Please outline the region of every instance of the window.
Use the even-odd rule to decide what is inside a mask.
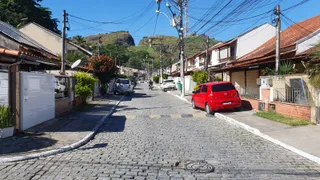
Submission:
[[[231,84],[217,84],[219,85],[214,85],[210,88],[212,88],[212,92],[217,92],[226,91],[233,90],[236,88]]]
[[[69,96],[70,85],[69,78],[67,77],[55,77],[55,98],[57,99],[61,98],[65,98]]]
[[[201,86],[200,86],[193,92],[195,93],[199,93],[201,88]]]
[[[207,86],[205,85],[203,86],[202,87],[202,92],[207,92]]]
[[[118,78],[117,83],[124,84],[129,84],[129,80],[125,79],[119,79]]]

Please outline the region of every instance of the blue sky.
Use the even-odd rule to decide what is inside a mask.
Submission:
[[[137,45],[143,36],[150,36],[154,34],[154,29],[156,22],[156,15],[155,11],[157,7],[155,0],[70,0],[44,0],[41,4],[45,7],[49,7],[53,13],[53,17],[58,18],[61,22],[62,16],[62,10],[65,9],[69,14],[86,19],[98,21],[118,21],[122,23],[118,24],[97,24],[70,17],[69,20],[71,30],[67,32],[69,37],[77,35],[87,36],[88,35],[124,30],[130,31],[134,38]],[[266,22],[271,23],[273,17],[270,13],[246,20],[242,20],[232,24],[222,24],[209,28],[215,24],[210,23],[202,28],[198,33],[205,33],[216,39],[224,41],[242,33],[251,28]],[[296,23],[303,20],[320,14],[319,4],[319,0],[309,0],[304,4],[293,9],[283,12],[288,17]],[[274,8],[279,1],[282,9],[285,9],[305,0],[259,0],[261,4],[256,4],[256,6],[238,18],[243,19],[264,13]],[[213,4],[215,0],[189,0],[190,27],[200,19]],[[170,26],[169,22],[164,15],[160,14],[154,35],[168,35],[177,36],[176,30]],[[216,22],[224,18],[227,13],[231,11],[232,7],[235,7],[237,1],[235,0],[233,5],[231,2],[228,7],[211,21]],[[170,15],[163,1],[160,11]],[[293,24],[288,20],[282,21],[282,29],[286,28],[289,24]],[[217,0],[222,8],[227,1]],[[193,28],[192,31],[198,31],[203,23]],[[211,17],[221,8],[211,13]]]

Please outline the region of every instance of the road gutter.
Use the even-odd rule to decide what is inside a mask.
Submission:
[[[122,96],[121,98],[111,109],[105,116],[101,118],[94,128],[93,127],[92,131],[79,141],[69,145],[59,148],[38,153],[34,153],[25,155],[21,155],[9,157],[0,158],[0,165],[6,163],[20,161],[37,158],[44,157],[61,153],[75,149],[85,144],[91,140],[95,135],[102,125],[110,115],[112,115],[116,108],[120,103],[125,96]]]

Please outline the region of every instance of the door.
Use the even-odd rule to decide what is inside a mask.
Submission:
[[[201,89],[201,91],[199,95],[199,106],[203,108],[205,108],[206,98],[208,89],[207,85],[203,85]]]
[[[194,99],[193,99],[196,106],[199,107],[200,107],[199,98],[200,100],[200,95],[201,91],[200,93],[201,87],[200,85],[194,92]]]

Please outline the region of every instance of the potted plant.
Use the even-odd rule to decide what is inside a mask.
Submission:
[[[14,127],[12,121],[13,123],[14,113],[13,115],[10,111],[10,107],[3,105],[1,105],[0,108],[0,138],[4,138],[8,137],[13,136]]]

